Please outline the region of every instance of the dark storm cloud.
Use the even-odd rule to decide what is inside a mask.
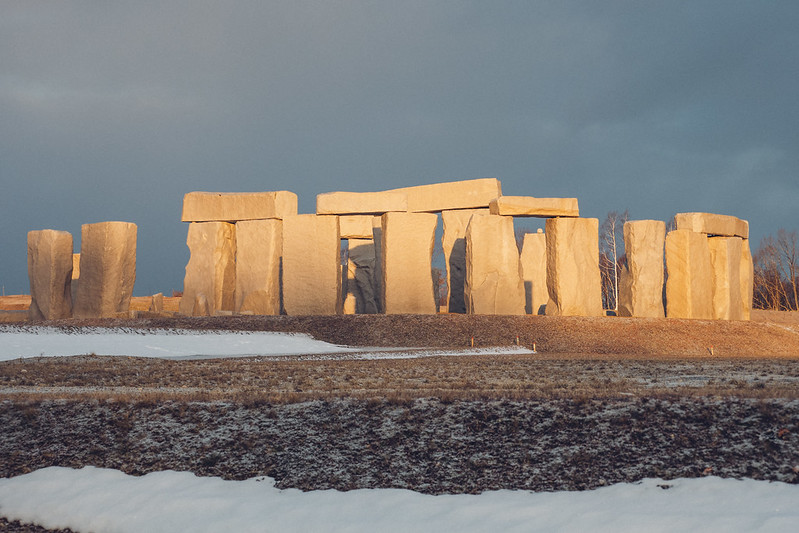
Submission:
[[[312,212],[316,193],[334,190],[375,190],[449,179],[496,176],[507,194],[578,196],[583,215],[602,217],[609,211],[629,209],[632,217],[668,219],[677,211],[706,210],[749,218],[755,246],[761,235],[797,226],[799,147],[796,73],[799,66],[799,7],[793,2],[284,2],[138,2],[134,4],[82,2],[37,3],[20,1],[5,4],[0,24],[0,175],[3,188],[0,281],[8,292],[26,292],[25,236],[28,229],[68,229],[79,241],[80,223],[119,219],[139,224],[138,295],[181,288],[186,259],[185,226],[178,221],[183,193],[193,190],[235,191],[289,189],[299,194],[301,211]]]

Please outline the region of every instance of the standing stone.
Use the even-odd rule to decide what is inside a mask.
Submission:
[[[473,209],[469,210],[448,210],[441,213],[443,225],[442,245],[447,272],[447,294],[448,313],[466,313],[466,305],[464,297],[464,287],[466,272],[466,231],[472,215],[479,214],[489,214],[488,209]]]
[[[180,301],[179,312],[184,315],[203,316],[211,315],[220,310],[233,311],[235,301],[236,243],[235,225],[227,222],[196,222],[189,225],[187,240],[191,255],[185,271],[183,296]]]
[[[466,266],[465,298],[468,314],[525,315],[525,295],[518,249],[515,239],[512,217],[505,217],[497,215],[473,215],[466,232]]]
[[[80,278],[73,315],[78,318],[112,317],[120,313],[128,313],[136,275],[137,226],[133,223],[113,221],[82,225],[81,237]]]
[[[77,290],[79,282],[80,274],[80,253],[72,253],[72,263],[73,267],[72,271],[71,292],[71,301],[74,303],[77,299]]]
[[[546,268],[547,264],[546,241],[546,235],[540,228],[537,233],[528,233],[524,235],[523,244],[520,258],[522,269],[522,274],[525,291],[525,310],[526,314],[544,315],[548,297]]]
[[[383,296],[384,296],[383,283],[382,254],[382,216],[374,216],[372,219],[374,247],[375,253],[374,285],[375,289],[375,301],[377,309],[377,313],[384,313]]]
[[[382,216],[382,239],[381,256],[383,304],[385,314],[436,314],[434,282],[431,273],[431,265],[435,231],[438,221],[438,215],[425,213],[387,213]]]
[[[740,270],[740,279],[741,297],[742,313],[741,311],[742,320],[750,320],[753,301],[754,273],[753,262],[749,243],[749,239],[743,239],[742,244],[742,248]]]
[[[337,217],[304,214],[287,217],[283,222],[283,293],[285,312],[290,315],[333,315],[342,313],[341,245]]]
[[[673,230],[666,235],[665,252],[668,277],[666,283],[666,313],[669,318],[713,319],[713,272],[707,235],[689,230]]]
[[[283,243],[283,221],[275,219],[259,220],[241,221],[236,223],[236,245],[235,300],[234,309],[236,313],[246,312],[258,315],[280,315],[280,265]]]
[[[151,296],[151,302],[149,308],[149,312],[156,313],[163,313],[164,309],[164,298],[163,293],[157,293]]]
[[[619,316],[661,318],[665,316],[663,301],[664,269],[665,222],[656,220],[627,221],[623,226],[625,253],[627,258],[627,266],[622,269],[619,286]]]
[[[349,239],[348,246],[347,277],[347,295],[345,299],[345,314],[374,314],[378,312],[376,296],[375,269],[376,258],[375,253],[375,242],[371,239]]]
[[[547,250],[547,283],[549,298],[546,307],[546,315],[577,316],[604,316],[601,293],[601,281],[599,267],[598,232],[598,220],[593,218],[551,218],[546,221],[545,227]]]
[[[73,241],[70,233],[55,230],[28,231],[27,240],[27,260],[31,299],[28,315],[30,320],[52,320],[72,317],[72,309],[71,283],[73,266]]]
[[[725,320],[743,320],[743,310],[740,266],[741,268],[742,241],[741,237],[713,237],[708,239],[713,273],[712,299],[713,305],[713,318]]]

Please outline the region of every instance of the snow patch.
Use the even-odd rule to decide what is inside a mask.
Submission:
[[[55,528],[69,528],[79,531],[164,531],[346,531],[456,531],[464,533],[483,531],[727,531],[790,531],[799,521],[799,486],[775,482],[726,479],[714,477],[669,480],[647,479],[638,483],[619,484],[590,491],[542,493],[503,490],[474,495],[450,495],[432,496],[401,489],[364,489],[342,492],[331,490],[304,492],[294,489],[278,490],[271,478],[262,477],[241,481],[227,481],[216,478],[201,478],[186,472],[162,471],[135,478],[115,470],[86,467],[79,470],[51,466],[32,473],[0,481],[0,513],[8,519]]]

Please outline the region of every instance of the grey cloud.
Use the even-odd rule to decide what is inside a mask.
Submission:
[[[799,201],[796,67],[799,62],[799,7],[793,2],[542,2],[162,2],[116,3],[64,2],[45,4],[19,1],[5,6],[0,28],[0,162],[5,230],[0,238],[0,281],[8,291],[27,291],[24,241],[27,230],[50,227],[72,231],[78,241],[81,223],[120,218],[140,224],[138,294],[180,289],[186,257],[185,228],[179,221],[181,195],[194,189],[235,191],[289,189],[299,193],[301,210],[312,211],[316,193],[332,190],[374,190],[446,179],[498,176],[507,194],[577,196],[586,217],[629,208],[633,217],[669,219],[677,211],[711,210],[749,218],[755,246],[761,235],[797,226],[795,207]]]

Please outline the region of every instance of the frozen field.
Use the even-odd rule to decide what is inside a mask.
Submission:
[[[115,470],[86,467],[79,470],[51,467],[11,479],[0,479],[0,513],[12,520],[36,523],[49,528],[70,528],[77,531],[131,532],[306,531],[395,532],[574,531],[645,532],[702,531],[735,532],[783,532],[793,530],[799,521],[799,486],[750,480],[711,478],[664,480],[651,479],[580,492],[535,493],[524,491],[496,491],[475,495],[451,495],[431,496],[400,489],[364,489],[342,492],[331,490],[303,492],[295,489],[279,490],[268,476],[239,481],[195,477],[192,473],[165,471],[134,478]]]
[[[316,340],[305,334],[291,333],[256,332],[124,329],[120,328],[79,328],[61,329],[45,327],[0,326],[0,361],[22,358],[85,355],[128,356],[173,359],[195,359],[212,358],[293,356],[311,354],[322,356],[327,355],[352,359],[385,358],[400,358],[451,355],[474,355],[488,352],[497,353],[498,349],[461,349],[457,350],[408,348],[358,348],[336,345]],[[527,348],[520,347],[499,349],[504,353],[532,353]]]

